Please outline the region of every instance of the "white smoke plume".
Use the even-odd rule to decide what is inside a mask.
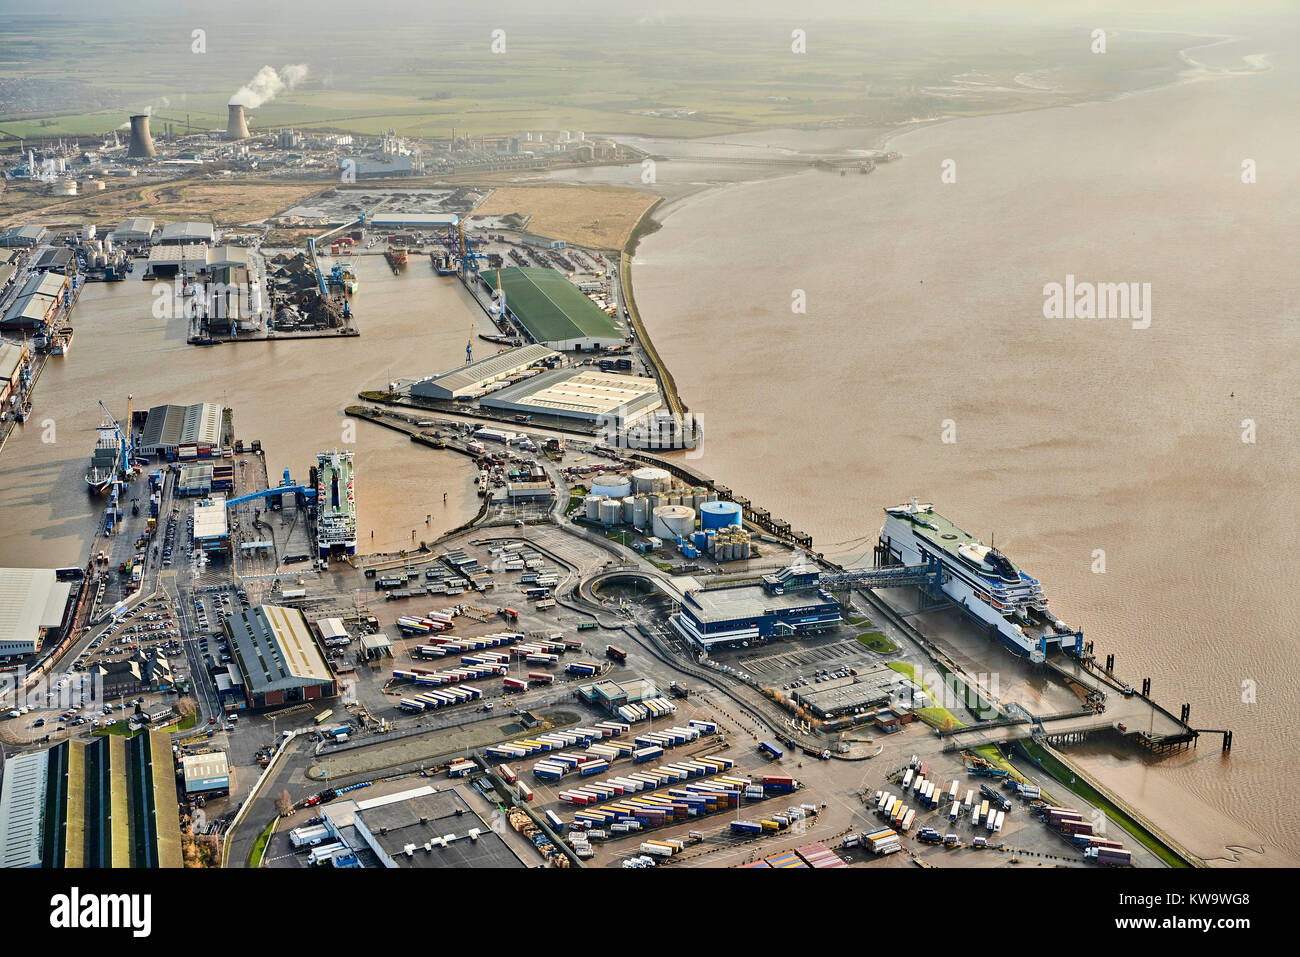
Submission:
[[[252,79],[233,94],[229,101],[229,105],[241,105],[249,109],[257,108],[287,89],[292,89],[304,80],[308,74],[308,66],[304,64],[287,65],[279,71],[268,65],[262,67]]]

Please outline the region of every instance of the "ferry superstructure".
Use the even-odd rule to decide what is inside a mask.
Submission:
[[[317,522],[316,530],[319,558],[326,560],[336,554],[356,555],[357,546],[356,515],[352,451],[336,451],[319,453],[317,465],[317,496],[316,500]]]
[[[935,511],[932,504],[912,500],[907,504],[885,509],[886,521],[880,532],[880,544],[888,550],[892,560],[904,564],[918,564],[928,559],[938,561],[943,568],[942,591],[977,618],[994,628],[1001,641],[1016,653],[1041,663],[1053,647],[1079,652],[1083,637],[1049,611],[1049,603],[1040,584],[994,547],[986,545]]]

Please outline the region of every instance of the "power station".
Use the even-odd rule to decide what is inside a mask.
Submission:
[[[152,157],[156,155],[156,150],[150,134],[149,122],[150,118],[147,114],[130,115],[130,140],[128,148],[128,157]]]
[[[240,140],[249,138],[251,135],[247,126],[243,106],[238,104],[228,104],[228,123],[225,138],[229,140]]]

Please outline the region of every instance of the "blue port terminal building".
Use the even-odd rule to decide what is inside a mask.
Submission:
[[[839,602],[820,586],[818,570],[810,569],[787,570],[782,576],[769,576],[760,583],[750,581],[734,584],[703,586],[690,577],[671,580],[678,597],[678,609],[670,618],[671,624],[688,643],[700,650],[708,651],[819,633],[839,626],[842,620]]]

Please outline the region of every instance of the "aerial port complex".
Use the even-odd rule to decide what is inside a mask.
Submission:
[[[1194,722],[1187,705],[1157,700],[1144,678],[1075,623],[1083,612],[1005,549],[968,532],[987,518],[905,486],[896,500],[859,503],[877,532],[857,563],[834,562],[772,502],[755,501],[696,466],[708,440],[639,319],[625,246],[543,234],[528,213],[482,212],[508,173],[640,164],[647,154],[630,139],[562,129],[418,138],[263,126],[256,109],[235,104],[215,129],[125,112],[101,138],[37,138],[1,154],[9,188],[64,198],[136,184],[161,188],[198,168],[316,186],[263,218],[154,217],[146,206],[108,221],[15,213],[0,232],[0,466],[37,437],[56,389],[83,390],[78,422],[60,421],[59,456],[75,458],[83,523],[77,559],[55,567],[0,567],[1,740],[0,861],[7,867],[330,869],[1057,868],[1089,870],[1204,866],[1129,799],[1090,776],[1071,756],[1081,745],[1158,762],[1199,747],[1231,757],[1232,731]],[[261,350],[284,380],[283,413],[336,438],[285,451],[286,432],[241,394],[246,381],[214,372],[161,395],[150,376],[83,378],[106,305],[95,286],[167,312],[168,348],[220,365]],[[317,383],[386,330],[386,320],[436,293],[455,306],[455,349],[435,355],[392,341],[390,358],[340,400]],[[421,512],[446,516],[449,490],[468,513],[432,531],[376,523],[395,443],[413,464],[399,492]],[[158,329],[140,332],[138,349],[162,348]],[[425,478],[464,473],[467,489]]]

